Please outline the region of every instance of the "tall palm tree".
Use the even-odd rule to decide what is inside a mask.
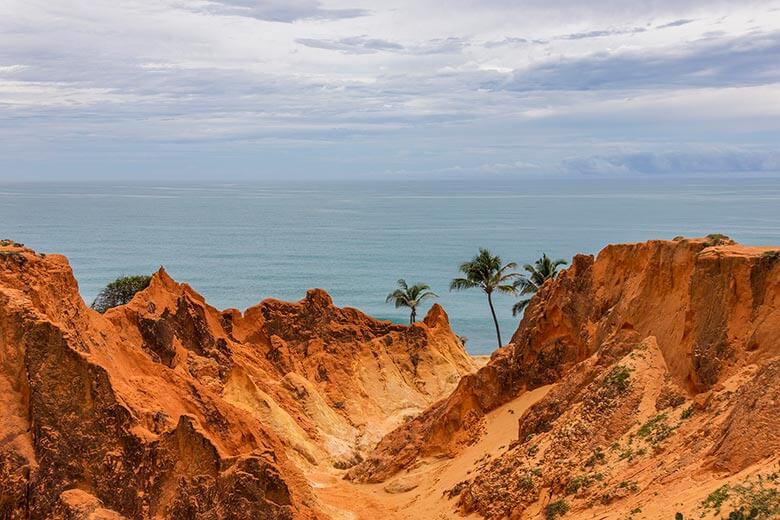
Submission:
[[[456,278],[451,281],[450,290],[460,290],[472,288],[478,288],[486,293],[496,332],[499,347],[502,346],[499,324],[497,319],[492,300],[492,294],[496,291],[504,293],[516,294],[516,289],[512,281],[521,275],[512,271],[518,267],[512,262],[502,265],[501,257],[492,255],[488,250],[480,248],[479,253],[470,261],[462,263],[459,270],[465,274],[465,278]]]
[[[530,276],[524,276],[515,282],[515,286],[521,295],[534,294],[548,279],[553,279],[557,276],[559,267],[563,265],[567,265],[568,262],[562,259],[551,260],[545,253],[543,256],[536,261],[534,265],[528,264],[524,264],[524,270],[528,272]],[[532,298],[527,298],[514,304],[512,311],[515,316],[523,310],[530,302]]]
[[[403,278],[397,281],[399,288],[394,291],[387,296],[386,302],[394,301],[396,308],[407,307],[410,309],[410,324],[415,323],[417,314],[416,311],[418,305],[427,299],[437,297],[437,295],[431,291],[428,285],[419,283],[411,286],[409,286]]]

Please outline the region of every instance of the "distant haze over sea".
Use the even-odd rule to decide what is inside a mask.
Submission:
[[[723,233],[744,244],[780,244],[780,177],[715,178],[567,179],[347,183],[142,185],[130,183],[50,184],[0,184],[0,237],[22,242],[38,251],[67,254],[88,304],[101,287],[121,274],[150,273],[162,264],[177,281],[188,282],[214,306],[246,308],[268,297],[299,300],[311,286],[327,289],[338,305],[355,307],[377,317],[405,323],[409,314],[384,302],[398,278],[429,283],[449,315],[456,334],[468,337],[467,348],[473,354],[487,354],[495,348],[495,336],[484,294],[478,291],[448,292],[448,282],[458,274],[457,266],[485,246],[508,262],[529,263],[543,254],[569,259],[576,253],[595,253],[608,243]],[[514,298],[499,295],[497,303],[503,336],[507,342],[519,323],[510,313]]]

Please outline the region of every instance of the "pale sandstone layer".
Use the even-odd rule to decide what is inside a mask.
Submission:
[[[353,309],[335,307],[325,291],[312,290],[297,304],[268,299],[244,312],[216,310],[188,285],[176,283],[161,269],[131,303],[101,315],[85,306],[66,258],[58,255],[41,255],[5,240],[0,247],[0,518],[112,519],[181,518],[205,519],[250,518],[288,519],[328,518],[304,474],[350,467],[387,432],[450,392],[461,377],[475,368],[440,307],[434,306],[423,322],[409,327],[373,319]]]

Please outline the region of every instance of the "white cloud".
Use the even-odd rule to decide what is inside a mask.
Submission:
[[[780,28],[780,2],[677,1],[588,3],[571,0],[483,1],[452,0],[443,11],[440,2],[400,0],[389,3],[364,0],[216,0],[188,2],[181,0],[61,1],[7,0],[9,15],[0,18],[0,179],[22,166],[38,176],[90,150],[119,165],[141,149],[163,169],[172,156],[196,157],[223,152],[250,168],[262,156],[269,171],[302,171],[313,161],[320,175],[339,174],[348,160],[357,175],[381,174],[386,171],[466,171],[476,174],[556,170],[562,157],[596,156],[607,157],[614,144],[629,142],[634,150],[653,150],[667,142],[694,147],[703,141],[769,148],[780,133],[778,120]]]

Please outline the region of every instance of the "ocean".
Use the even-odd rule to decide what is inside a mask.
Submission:
[[[355,307],[379,318],[405,323],[409,314],[384,302],[399,278],[430,284],[449,315],[456,334],[467,337],[467,349],[473,354],[489,354],[496,346],[494,331],[484,294],[478,291],[448,292],[449,279],[458,276],[458,265],[475,255],[479,247],[488,248],[507,262],[530,263],[543,254],[569,259],[576,253],[596,253],[607,244],[723,232],[741,243],[780,245],[780,180],[776,177],[720,177],[711,178],[567,179],[504,179],[427,181],[315,182],[238,184],[32,183],[0,184],[0,238],[11,238],[39,251],[67,254],[88,304],[104,285],[120,275],[153,272],[162,264],[176,280],[189,283],[214,306],[245,308],[269,297],[298,301],[311,286],[328,290],[337,305]],[[519,321],[511,315],[512,297],[500,295],[495,298],[504,340],[508,342]]]

